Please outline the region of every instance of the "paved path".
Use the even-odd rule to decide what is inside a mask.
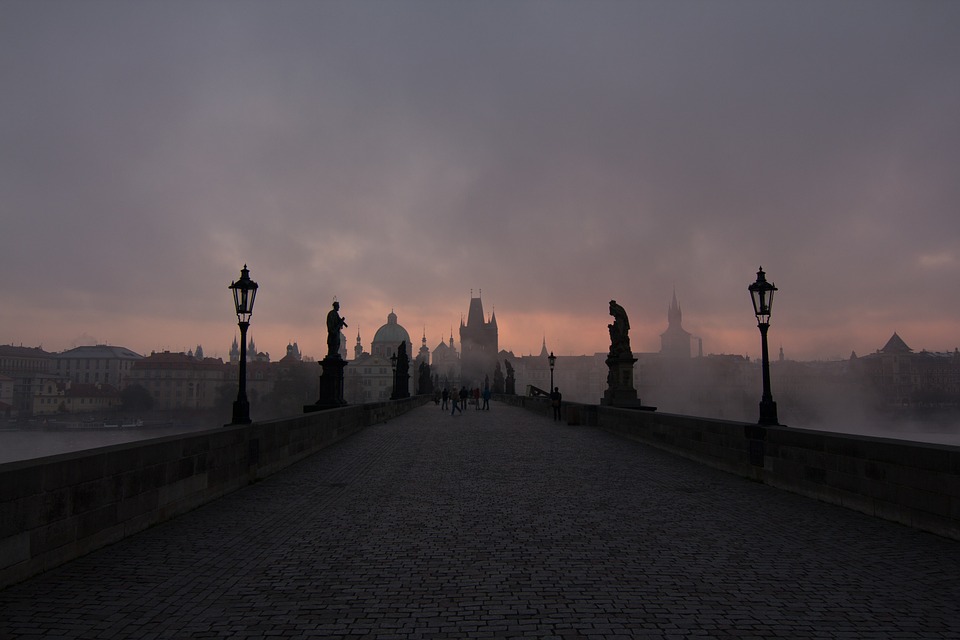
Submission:
[[[564,425],[494,402],[490,412],[468,410],[454,418],[431,405],[361,432],[282,473],[186,515],[0,593],[0,638],[58,637],[81,638],[341,637],[404,638],[960,638],[960,544],[734,477],[594,429]]]

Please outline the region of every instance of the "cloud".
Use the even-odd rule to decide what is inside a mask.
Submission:
[[[959,7],[948,3],[590,3],[279,3],[214,1],[202,3],[5,3],[0,10],[0,76],[7,90],[0,106],[0,205],[3,221],[0,260],[18,275],[3,284],[3,340],[56,343],[82,329],[101,337],[118,334],[142,351],[162,344],[229,343],[233,327],[225,289],[245,262],[263,287],[254,322],[259,344],[278,354],[291,338],[309,353],[333,295],[369,337],[394,307],[412,335],[425,326],[432,346],[467,309],[470,289],[484,289],[484,306],[496,306],[506,348],[537,353],[545,333],[574,353],[605,350],[606,302],[616,297],[634,319],[634,343],[655,350],[674,286],[685,310],[685,327],[703,337],[707,352],[744,352],[757,342],[745,288],[761,264],[781,288],[774,325],[788,352],[810,356],[871,349],[897,325],[908,330],[919,304],[942,321],[917,326],[916,344],[956,342],[960,303],[942,294],[942,279],[954,275],[960,194],[952,169],[960,163]],[[57,329],[64,310],[90,328]]]

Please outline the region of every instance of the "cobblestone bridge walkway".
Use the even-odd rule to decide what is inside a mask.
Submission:
[[[960,544],[721,473],[592,428],[565,425],[495,402],[490,412],[467,411],[454,417],[430,404],[400,418],[370,428],[288,470],[198,510],[0,593],[0,638],[247,638],[251,637],[372,638],[960,638]]]

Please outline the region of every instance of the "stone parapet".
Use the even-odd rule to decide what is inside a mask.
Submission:
[[[425,403],[430,398],[419,396],[400,401],[366,404],[251,424],[213,428],[209,430],[22,461],[0,464],[0,588],[30,577],[188,511],[281,470],[367,426],[384,421]]]
[[[582,418],[568,423],[593,426],[765,484],[960,541],[960,447],[823,431],[798,429],[780,425],[772,426],[592,405],[564,404],[565,415],[579,414]],[[546,415],[550,410],[547,402],[534,398],[503,395],[497,399]]]

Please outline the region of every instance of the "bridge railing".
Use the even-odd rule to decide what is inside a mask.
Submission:
[[[0,588],[27,578],[188,511],[281,470],[366,426],[381,422],[429,401],[426,395],[402,400],[353,406],[250,424],[215,428],[206,431],[122,444],[0,465]]]
[[[779,488],[954,539],[960,540],[960,447],[778,426],[760,426],[756,424],[564,402],[563,413],[566,423],[597,427],[671,452],[684,457]],[[548,416],[553,411],[546,399],[498,395],[499,400]]]

